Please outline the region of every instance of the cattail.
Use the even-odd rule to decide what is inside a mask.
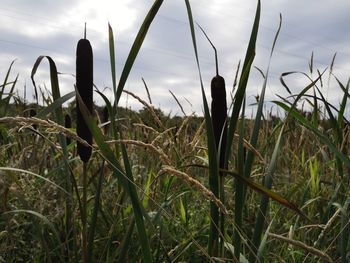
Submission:
[[[69,114],[66,114],[65,117],[65,128],[69,128],[68,129],[72,127],[72,122],[71,118]],[[71,140],[68,136],[66,139],[66,143],[68,146],[71,142]]]
[[[214,137],[216,148],[219,155],[219,168],[225,168],[225,158],[227,130],[226,126],[227,112],[226,94],[225,87],[225,79],[219,75],[218,65],[217,52],[215,47],[203,29],[199,26],[207,39],[215,51],[216,75],[211,82],[211,95],[212,99],[211,108],[211,113]],[[225,233],[224,225],[224,215],[222,212],[219,216],[219,210],[211,204],[211,210],[210,215],[213,221],[211,223],[209,237],[208,249],[211,256],[216,256],[220,254],[223,248],[223,243],[219,239],[219,235],[218,226],[221,233]],[[223,173],[219,172],[220,176],[218,177],[214,174],[210,174],[209,180],[210,190],[224,203],[224,180]]]
[[[30,117],[35,117],[37,114],[36,110],[32,109],[30,109],[29,114]],[[37,129],[37,125],[35,124],[33,124],[33,128],[36,130]]]
[[[226,122],[227,116],[227,105],[226,98],[225,81],[223,77],[219,75],[218,64],[217,51],[215,47],[203,29],[198,25],[201,30],[213,48],[215,53],[216,72],[216,76],[212,78],[211,85],[211,92],[212,102],[211,106],[212,120],[215,141],[218,152],[220,155],[219,167],[224,169],[225,156],[225,152],[227,132],[227,126]],[[221,139],[221,144],[219,143]]]
[[[225,86],[225,82],[224,78],[217,74],[211,81],[211,89],[212,105],[211,103],[212,120],[216,145],[217,149],[221,145],[220,150],[220,160],[219,164],[220,168],[224,168],[225,152],[226,140],[226,136],[227,128],[226,130],[227,108],[226,95]],[[221,139],[221,144],[220,143]]]
[[[93,57],[92,48],[89,41],[85,38],[79,40],[77,47],[76,56],[76,87],[79,94],[83,102],[90,113],[92,113],[93,109]],[[92,135],[84,119],[79,105],[79,101],[77,100],[77,135],[86,141],[91,145],[92,143]],[[87,162],[91,155],[91,148],[83,145],[78,142],[77,145],[78,154],[83,162]]]

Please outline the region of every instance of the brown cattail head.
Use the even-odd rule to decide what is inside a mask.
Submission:
[[[69,114],[66,114],[65,117],[65,128],[69,128],[68,129],[72,127],[72,122],[71,118]],[[71,142],[71,139],[67,137],[66,139],[66,143],[68,146]]]
[[[29,114],[30,117],[34,117],[38,114],[37,113],[35,109],[30,109]],[[37,129],[37,125],[35,124],[33,124],[33,128],[36,130]]]
[[[90,113],[94,112],[93,111],[93,57],[92,48],[89,41],[86,39],[80,39],[77,46],[76,57],[76,87],[83,102]],[[77,99],[77,135],[92,145],[92,135],[84,119],[81,111],[79,106],[79,102]],[[87,162],[91,155],[91,148],[83,145],[78,142],[77,145],[78,154],[83,162]]]
[[[217,75],[212,79],[211,86],[211,92],[212,102],[211,106],[213,127],[215,140],[217,149],[219,145],[221,136],[222,136],[220,155],[220,167],[223,168],[224,161],[225,157],[224,155],[226,143],[226,132],[227,107],[226,96],[225,85],[225,81],[223,77]]]
[[[223,165],[225,157],[224,155],[226,143],[226,132],[227,106],[226,99],[225,82],[224,78],[219,75],[218,60],[217,52],[216,48],[204,30],[201,26],[197,24],[203,33],[214,50],[215,56],[216,72],[216,76],[212,79],[211,84],[211,89],[212,105],[211,109],[212,113],[212,121],[213,127],[216,146],[217,150],[220,143],[221,136],[222,134],[222,138],[220,152],[220,168],[223,168]]]

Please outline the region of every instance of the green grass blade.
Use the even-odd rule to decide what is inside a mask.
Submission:
[[[263,111],[265,96],[271,61],[275,47],[280,31],[282,23],[282,17],[280,14],[280,20],[278,28],[274,38],[270,54],[268,65],[265,74],[261,74],[264,76],[264,81],[261,92],[256,115],[253,129],[250,141],[250,144],[255,148],[256,148],[260,132],[261,120],[263,115]],[[236,217],[237,222],[235,222],[237,226],[241,226],[242,222],[242,212],[244,207],[245,199],[245,191],[242,189],[236,189],[236,201],[235,214],[239,214]],[[245,177],[249,179],[251,171],[255,155],[252,151],[248,151],[247,158],[245,163],[243,172]],[[240,237],[239,233],[235,230],[235,241],[237,242],[235,246],[235,255],[237,258],[240,254]]]
[[[55,64],[51,57],[47,56],[39,56],[36,61],[34,65],[32,70],[31,75],[32,82],[34,87],[36,87],[36,83],[35,82],[34,77],[39,66],[43,59],[45,58],[49,61],[50,75],[51,88],[53,99],[54,101],[60,98],[60,90],[59,86],[57,69]],[[62,111],[62,107],[58,107],[55,111],[56,115],[57,123],[63,126],[64,124],[64,119]]]
[[[187,116],[181,104],[175,95],[170,89],[169,91],[170,93],[176,102],[184,116],[187,117]],[[148,90],[147,88],[146,90]],[[148,97],[150,97],[149,95]]]
[[[141,26],[134,42],[131,49],[122,72],[121,75],[118,85],[116,95],[116,99],[115,97],[116,103],[114,104],[118,105],[119,100],[130,72],[132,68],[134,62],[141,47],[150,26],[159,9],[163,2],[163,0],[156,0],[153,4],[147,15],[144,20],[142,25]]]
[[[97,215],[100,208],[100,199],[104,175],[104,167],[105,163],[103,160],[102,165],[102,167],[99,175],[97,188],[95,194],[95,199],[91,220],[90,225],[90,229],[88,235],[88,257],[87,255],[88,262],[93,262],[94,239],[95,230],[97,221]]]
[[[116,124],[115,117],[115,111],[116,113],[114,106],[116,106],[115,103],[112,107],[112,105],[108,99],[102,92],[98,91],[96,91],[102,98],[105,102],[108,111],[108,115],[111,123],[112,132],[114,137],[114,139],[118,139],[118,128]],[[115,149],[116,158],[119,159],[120,155],[119,146],[117,145],[116,144]]]
[[[274,222],[274,217],[269,224],[263,236],[259,247],[257,251],[257,256],[256,254],[257,260],[255,261],[260,262],[264,262],[263,258],[265,254],[265,250],[267,243],[268,233],[270,232],[270,228],[271,228]]]
[[[261,120],[263,113],[264,100],[266,91],[268,75],[269,75],[270,66],[273,53],[278,36],[281,28],[282,20],[281,15],[280,17],[280,21],[278,29],[274,39],[269,59],[269,63],[265,74],[264,75],[264,81],[261,92],[259,102],[255,119],[254,124],[252,135],[250,140],[250,144],[255,148],[257,144],[261,124]],[[245,167],[245,176],[249,178],[254,159],[254,155],[252,151],[248,151],[246,164]]]
[[[350,238],[349,235],[350,230],[349,223],[349,213],[350,197],[348,196],[345,201],[343,206],[341,210],[341,231],[340,242],[341,258],[341,262],[344,263],[348,263],[349,245]]]
[[[13,95],[13,92],[18,80],[19,75],[17,73],[17,75],[14,81],[11,83],[12,85],[9,92],[7,97],[3,100],[5,100],[5,106],[3,114],[3,116],[7,116],[7,111],[10,104],[10,101]],[[1,95],[2,95],[4,94],[0,93],[0,103],[2,102]],[[8,84],[10,84],[9,82]]]
[[[109,46],[110,62],[111,70],[112,82],[113,90],[115,98],[117,97],[116,78],[116,67],[115,52],[114,41],[114,37],[113,30],[110,24],[108,23],[109,42]]]
[[[241,75],[238,86],[237,91],[235,95],[235,99],[231,114],[228,128],[227,139],[227,144],[225,156],[225,168],[228,163],[230,156],[231,152],[231,148],[238,119],[241,109],[243,100],[245,95],[247,83],[248,81],[251,68],[255,55],[255,50],[258,31],[260,18],[261,6],[260,0],[259,0],[257,4],[256,12],[252,30],[244,62]]]
[[[252,250],[249,258],[249,262],[255,262],[256,257],[259,246],[260,246],[261,238],[263,231],[268,205],[268,199],[265,195],[261,199],[255,226],[252,241]],[[284,130],[285,125],[283,125],[278,137],[266,174],[264,182],[264,186],[269,189],[271,188],[272,184],[272,177],[274,173],[276,166],[277,159],[281,145],[282,137]]]
[[[35,117],[43,119],[44,118],[50,113],[61,107],[63,103],[64,103],[75,96],[75,91],[73,91],[57,99],[52,103],[40,111],[38,113]]]
[[[284,77],[291,75],[298,74],[300,74],[304,76],[309,79],[311,78],[306,74],[306,73],[298,71],[289,71],[291,72],[286,72],[282,73],[280,77],[280,81],[282,85],[286,90],[289,94],[292,94],[289,88],[284,79]]]
[[[137,198],[131,198],[131,200],[133,207],[135,217],[135,221],[138,231],[142,250],[143,254],[143,258],[144,262],[153,262],[148,239],[144,223],[143,214],[141,208],[140,202],[137,196],[136,187],[135,189],[134,182],[131,167],[129,161],[128,155],[124,144],[121,145],[122,154],[124,162],[125,171],[128,178],[128,191],[130,195],[135,197]]]
[[[114,115],[113,113],[115,112],[112,106],[112,105],[106,96],[101,92],[97,90],[96,91],[102,98],[106,104],[106,106],[108,110],[108,115],[109,115],[112,128],[113,131],[115,136],[116,136],[116,125]],[[115,138],[116,140],[116,137]]]
[[[2,95],[4,94],[5,88],[8,84],[8,79],[13,65],[15,61],[16,60],[13,60],[10,65],[7,71],[3,84],[1,85],[2,89],[0,93],[0,102],[2,99]]]
[[[309,68],[311,75],[313,72],[313,66],[314,62],[313,64],[314,58],[313,60],[314,55],[312,50],[310,61],[309,64]]]
[[[242,226],[243,210],[244,204],[243,199],[245,184],[242,180],[236,179],[235,182],[235,210],[234,219],[235,223],[234,226],[236,227],[233,234],[234,254],[237,259],[241,258],[240,257],[241,243],[241,230]],[[237,157],[237,164],[238,174],[244,175],[245,156],[244,139],[245,127],[246,123],[245,116],[245,108],[246,100],[244,99],[241,117],[240,121],[240,125],[238,126],[239,132],[238,150]]]
[[[317,86],[315,86],[315,88],[313,90],[313,102],[312,107],[313,105],[312,120],[313,124],[316,125],[318,124],[318,113],[319,115],[318,106],[318,102],[317,98],[316,93]],[[321,77],[320,80],[321,82]]]
[[[344,92],[344,93],[341,104],[340,105],[340,109],[338,115],[338,125],[339,129],[342,129],[343,127],[343,121],[344,115],[346,108],[347,101],[349,98],[349,90],[350,78],[348,81],[346,87],[337,79],[339,85]]]
[[[124,263],[125,258],[128,250],[129,244],[131,242],[132,238],[132,234],[134,229],[135,224],[135,220],[133,217],[132,219],[126,233],[122,242],[117,252],[119,252],[117,263]]]
[[[246,88],[251,68],[255,55],[255,49],[258,31],[259,27],[261,7],[260,2],[258,0],[255,17],[247,50],[237,91],[235,95],[235,99],[232,110],[228,131],[227,144],[225,158],[226,158],[225,163],[226,166],[230,157],[231,147],[233,140],[236,127],[238,121],[238,117],[241,110],[243,101],[245,96]],[[244,205],[244,198],[243,200],[244,193],[243,189],[239,189],[236,193],[235,208],[235,222],[237,227],[242,227],[242,213]],[[240,250],[241,238],[238,232],[237,228],[234,232],[235,255],[238,259],[240,256]],[[237,182],[237,188],[241,185]],[[241,167],[241,173],[243,170]],[[239,164],[240,166],[244,164]]]

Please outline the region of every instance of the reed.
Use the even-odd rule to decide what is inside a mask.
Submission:
[[[84,38],[79,40],[77,45],[76,54],[76,88],[82,100],[82,101],[91,115],[93,111],[93,54],[91,45],[88,39]],[[81,101],[77,100],[77,117],[76,128],[78,136],[85,140],[91,145],[92,143],[92,135],[85,121],[80,106]],[[86,163],[90,159],[92,151],[91,147],[84,146],[78,142],[77,147],[78,154],[83,162]]]
[[[226,169],[225,164],[225,155],[227,136],[227,105],[226,96],[225,79],[219,75],[218,57],[216,48],[202,27],[198,25],[201,30],[214,50],[215,56],[216,74],[211,81],[211,96],[212,100],[211,105],[211,118],[212,122],[214,139],[219,162],[219,169]],[[217,256],[222,254],[223,244],[223,238],[219,239],[219,230],[222,236],[225,231],[225,216],[222,212],[219,217],[217,210],[213,210],[213,214],[211,214],[212,222],[211,231],[212,235],[208,239],[213,240],[213,244],[217,244],[217,248],[213,248],[213,251],[218,251],[212,256]],[[209,181],[211,190],[218,193],[218,196],[223,203],[225,198],[224,189],[224,177],[222,172],[220,172],[218,177],[210,178]],[[209,245],[212,243],[209,240]]]
[[[76,89],[80,96],[81,100],[77,100],[77,129],[77,135],[83,139],[91,145],[92,143],[92,134],[83,115],[82,108],[86,109],[85,114],[92,114],[93,110],[93,54],[90,42],[86,37],[86,26],[85,28],[84,38],[78,41],[76,52]],[[92,148],[84,145],[77,142],[77,151],[80,158],[83,162],[82,183],[82,212],[81,216],[82,224],[82,258],[83,262],[87,262],[88,258],[88,250],[87,252],[88,244],[87,209],[87,163],[91,156]]]

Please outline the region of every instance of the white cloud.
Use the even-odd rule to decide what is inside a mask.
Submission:
[[[95,66],[94,70],[96,83],[100,88],[111,85],[109,62],[107,21],[111,22],[115,35],[117,62],[117,75],[119,76],[129,50],[141,24],[153,1],[135,0],[66,0],[53,2],[48,0],[25,1],[3,0],[0,10],[0,43],[1,71],[0,81],[10,62],[17,56],[18,60],[14,66],[14,72],[18,71],[23,82],[18,85],[24,85],[25,80],[30,87],[30,72],[24,69],[31,68],[38,55],[51,55],[56,62],[59,71],[75,74],[75,50],[77,41],[83,37],[83,23],[87,22],[87,35],[94,49]],[[254,65],[265,71],[268,61],[270,49],[279,21],[279,12],[283,17],[283,23],[272,62],[267,97],[272,99],[275,93],[286,94],[278,79],[282,72],[294,70],[308,71],[308,61],[313,50],[316,67],[322,69],[328,66],[335,51],[339,51],[334,71],[345,82],[349,76],[350,48],[348,44],[350,40],[347,30],[348,12],[350,5],[349,0],[327,1],[313,0],[303,1],[271,0],[262,2],[261,22]],[[184,1],[169,0],[164,2],[149,31],[129,78],[127,88],[138,91],[145,95],[140,77],[144,77],[149,86],[154,101],[165,109],[175,108],[173,112],[179,111],[168,90],[172,90],[178,97],[190,99],[194,109],[201,115],[202,103],[198,76]],[[227,88],[231,89],[238,61],[244,59],[255,14],[256,1],[223,0],[219,1],[203,0],[192,0],[191,3],[195,21],[201,24],[218,49],[220,74],[225,77]],[[215,73],[214,53],[200,31],[196,30],[205,91],[210,95],[210,82]],[[256,95],[262,84],[261,76],[253,69],[247,92],[249,96]],[[74,79],[62,78],[62,89],[67,92],[73,89]],[[300,82],[296,78],[293,92],[297,92]]]

